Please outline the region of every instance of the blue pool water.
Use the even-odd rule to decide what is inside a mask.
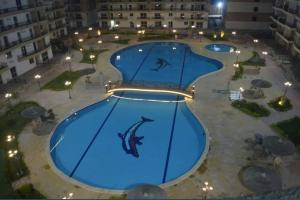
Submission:
[[[224,44],[210,44],[211,45],[207,45],[205,48],[211,51],[216,52],[228,52],[235,51],[236,49],[236,47],[230,45]]]
[[[204,129],[179,96],[162,94],[147,94],[128,92],[122,92],[110,97],[105,100],[89,106],[71,115],[60,123],[55,130],[50,140],[51,157],[57,169],[67,176],[89,186],[113,190],[121,190],[128,189],[138,184],[146,183],[159,185],[172,181],[186,173],[193,168],[200,158],[205,148],[206,142],[206,137]],[[114,54],[111,58],[111,63],[122,73],[124,81],[129,83],[140,82],[151,84],[169,84],[181,88],[185,88],[200,76],[216,71],[222,67],[222,63],[193,53],[187,45],[176,43],[147,43],[126,48]],[[146,101],[140,99],[169,101],[167,102]]]

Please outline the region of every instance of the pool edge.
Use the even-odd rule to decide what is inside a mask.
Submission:
[[[47,139],[46,145],[45,150],[46,148],[46,154],[48,163],[50,166],[51,170],[66,182],[76,185],[93,192],[100,193],[105,193],[109,194],[116,195],[126,194],[128,190],[107,189],[93,186],[86,184],[68,176],[58,169],[55,164],[51,156],[50,149],[50,145],[51,139],[56,129],[67,117],[72,114],[67,114],[61,118],[54,128],[51,131]],[[123,78],[122,74],[117,67],[114,66],[111,62],[111,57],[117,52],[130,47],[138,45],[150,43],[169,42],[183,44],[189,47],[191,51],[197,55],[206,57],[213,60],[217,60],[218,62],[222,63],[222,68],[218,69],[217,71],[211,72],[205,75],[200,76],[193,81],[191,83],[189,86],[193,85],[201,79],[215,74],[220,72],[224,70],[225,66],[221,61],[215,58],[212,58],[206,55],[203,55],[193,50],[191,45],[185,41],[167,40],[156,40],[150,41],[138,42],[130,45],[122,46],[112,51],[108,55],[108,60],[107,64],[111,67],[115,69],[115,70],[119,75],[122,82]],[[210,135],[208,129],[200,118],[200,117],[195,114],[191,108],[187,100],[186,104],[189,110],[199,122],[203,128],[205,132],[205,147],[199,159],[195,165],[183,175],[178,177],[174,180],[163,184],[159,184],[160,187],[165,189],[178,183],[186,179],[190,176],[195,173],[195,172],[201,165],[206,158],[209,151],[209,147]],[[90,104],[76,109],[73,113],[103,101],[110,97],[106,94],[105,97],[100,99],[96,102]]]

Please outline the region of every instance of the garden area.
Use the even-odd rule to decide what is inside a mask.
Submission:
[[[293,107],[290,100],[286,97],[282,96],[278,97],[276,99],[272,100],[268,103],[269,106],[277,111],[282,112],[284,112],[292,109]]]
[[[31,120],[21,116],[21,113],[23,110],[32,106],[38,106],[38,104],[34,102],[21,102],[9,109],[4,115],[0,116],[0,140],[1,138],[0,147],[0,161],[2,168],[0,168],[0,198],[23,198],[21,194],[23,190],[19,191],[14,191],[11,185],[11,182],[15,181],[25,176],[29,173],[27,168],[22,158],[22,153],[18,149],[18,145],[17,138],[18,136],[24,128]],[[26,192],[26,196],[29,198],[34,198],[35,196],[32,192],[36,190],[31,186],[32,190]]]
[[[254,117],[265,117],[270,115],[270,111],[263,106],[258,104],[254,102],[248,102],[245,100],[239,100],[232,102],[232,106],[238,109],[244,113]]]
[[[300,118],[296,116],[296,117],[286,120],[282,121],[272,125],[272,128],[280,134],[292,141],[296,146],[299,150],[300,148]]]
[[[45,84],[42,88],[42,89],[46,89],[56,91],[63,91],[68,89],[74,85],[77,82],[79,78],[86,75],[91,74],[95,72],[95,69],[91,68],[88,68],[86,69],[74,71],[66,71],[61,74],[49,82]],[[70,81],[72,83],[71,86],[66,86],[65,83],[66,81]]]
[[[82,51],[83,57],[81,61],[80,62],[80,63],[95,64],[96,64],[99,54],[104,53],[102,52],[110,51],[107,49],[83,49]],[[90,56],[93,55],[94,55],[94,58],[91,59]]]
[[[259,54],[255,51],[252,52],[252,57],[245,61],[240,62],[241,65],[245,65],[258,66],[264,66],[266,65],[265,60],[264,58],[261,58]]]

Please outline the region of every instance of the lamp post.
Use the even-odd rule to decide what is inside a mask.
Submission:
[[[266,55],[267,57],[268,53],[267,51],[262,51],[263,56],[264,54],[264,58],[266,61]]]
[[[285,82],[284,84],[285,88],[283,96],[285,99],[287,94],[288,88],[292,86],[292,83],[290,82]]]
[[[13,135],[7,135],[6,140],[6,142],[10,143],[11,142],[15,139],[15,136]]]
[[[10,100],[12,97],[12,93],[6,93],[4,97],[5,97],[6,100],[7,98],[8,104],[10,107],[11,105],[11,100]]]
[[[91,61],[92,68],[94,68],[95,70],[94,63],[95,55],[91,54],[89,57]]]
[[[69,193],[68,194],[68,195],[63,197],[62,199],[72,199],[74,195],[75,194],[71,192]]]
[[[232,31],[232,35],[235,36],[236,36],[236,31]]]
[[[81,44],[84,40],[82,38],[79,38],[78,40]]]
[[[65,85],[68,89],[69,99],[72,99],[71,92],[71,86],[72,82],[70,81],[65,81]]]
[[[239,54],[242,52],[239,50],[237,50],[235,51],[236,55],[236,63],[238,63]]]
[[[199,31],[198,33],[200,37],[200,43],[202,40],[202,36],[203,38],[204,32],[203,31]]]
[[[38,84],[40,91],[41,89],[41,87],[40,80],[42,76],[40,74],[36,74],[34,77],[35,81],[36,79]]]
[[[213,187],[208,185],[210,184],[206,181],[205,183],[204,181],[204,184],[202,188],[203,193],[204,191],[204,195],[203,199],[206,200],[207,198],[208,193],[211,191],[213,191]]]
[[[115,34],[114,39],[118,40],[120,38],[118,37],[120,36],[116,35]]]
[[[64,59],[66,60],[66,64],[68,65],[70,73],[72,71],[71,64],[71,58],[72,57],[68,56]]]

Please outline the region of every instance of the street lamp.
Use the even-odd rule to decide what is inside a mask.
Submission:
[[[263,56],[264,54],[264,59],[266,59],[266,57],[268,54],[268,52],[266,51],[262,51]]]
[[[232,31],[232,35],[235,36],[236,34],[236,32],[234,31]]]
[[[35,81],[36,79],[38,84],[40,91],[41,89],[40,80],[42,76],[40,74],[36,74],[34,77]]]
[[[88,30],[91,31],[94,29],[91,27],[89,27]]]
[[[6,142],[10,143],[11,142],[15,139],[15,136],[13,135],[7,135],[6,140]]]
[[[69,56],[68,55],[65,59],[67,64],[69,68],[69,71],[72,71],[71,64],[71,57]]]
[[[74,195],[72,192],[70,193],[68,193],[68,195],[63,197],[62,199],[72,199]]]
[[[253,41],[254,43],[258,43],[260,41],[258,39],[254,39]]]
[[[93,62],[95,58],[95,55],[91,54],[89,57],[91,61],[92,67],[93,69],[94,67],[94,63]]]
[[[206,200],[207,198],[207,196],[208,192],[213,191],[213,187],[208,185],[210,184],[208,182],[204,182],[204,187],[203,185],[202,190],[204,193],[204,198],[202,199]]]
[[[288,88],[292,86],[292,83],[290,82],[285,82],[284,84],[285,88],[284,92],[283,97],[286,98],[286,96]]]
[[[237,56],[236,57],[236,63],[238,63],[239,54],[242,52],[240,50],[236,50],[235,52]]]
[[[83,42],[83,39],[81,38],[78,39],[79,42]]]
[[[18,150],[9,150],[8,152],[8,156],[9,158],[13,158],[18,152]]]
[[[79,35],[79,32],[74,32],[74,35],[77,35],[75,36]]]
[[[11,105],[11,101],[10,100],[12,97],[12,93],[6,93],[4,97],[6,98],[4,99],[7,99],[9,106]]]
[[[71,86],[72,82],[70,81],[65,81],[65,85],[68,89],[69,99],[72,99],[71,94]]]
[[[97,32],[98,37],[99,36],[101,35],[101,31],[99,29]]]
[[[234,62],[233,67],[238,68],[239,68],[239,63],[235,63]]]
[[[120,36],[116,35],[115,34],[114,39],[118,40],[120,38],[118,37]]]
[[[243,93],[245,90],[243,87],[240,87],[239,90]]]

